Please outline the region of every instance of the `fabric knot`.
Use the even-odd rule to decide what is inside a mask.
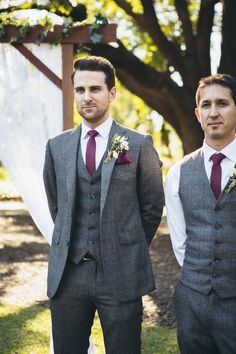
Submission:
[[[213,162],[213,166],[220,165],[221,161],[225,158],[225,155],[221,153],[214,153],[210,158]]]
[[[94,139],[98,134],[99,133],[95,130],[90,130],[89,132],[88,130],[88,135],[92,138]]]

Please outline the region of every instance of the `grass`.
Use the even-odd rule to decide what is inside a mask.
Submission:
[[[0,353],[7,354],[49,354],[50,318],[49,310],[40,306],[22,307],[4,304],[0,304]],[[178,354],[175,331],[175,329],[170,329],[155,325],[151,325],[143,324],[142,343],[142,354]],[[95,348],[95,354],[103,354],[105,353],[102,334],[99,320],[96,318],[93,328],[92,334]]]

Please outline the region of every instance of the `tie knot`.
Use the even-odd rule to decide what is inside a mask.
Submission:
[[[221,161],[225,158],[225,155],[221,153],[216,153],[211,156],[211,160],[213,161],[213,166],[218,165],[220,165]]]
[[[89,132],[88,130],[88,134],[91,138],[95,138],[98,134],[99,133],[95,130],[90,130]]]

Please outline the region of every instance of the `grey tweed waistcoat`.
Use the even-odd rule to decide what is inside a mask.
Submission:
[[[84,255],[89,252],[93,255],[96,260],[99,260],[101,256],[100,243],[100,206],[101,184],[101,163],[93,176],[90,176],[84,163],[80,147],[79,147],[77,163],[77,192],[75,216],[75,222],[73,226],[72,236],[69,253],[69,258],[75,263],[79,263]]]
[[[205,170],[203,152],[201,148],[193,153],[186,157],[181,166],[180,173],[180,178],[179,193],[183,208],[186,225],[186,232],[187,236],[185,257],[180,279],[184,284],[197,291],[204,294],[208,294],[213,288],[221,298],[228,298],[236,296],[236,188],[232,190],[228,194],[223,190],[218,200],[216,200],[210,186]]]

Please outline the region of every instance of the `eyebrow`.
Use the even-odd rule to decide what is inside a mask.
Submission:
[[[216,100],[212,100],[218,102],[229,102],[229,99],[227,98],[217,98]],[[212,101],[211,99],[206,99],[200,102],[200,104],[202,104],[212,102]]]
[[[89,86],[89,88],[100,88],[103,86],[101,85],[93,85]],[[75,86],[74,89],[79,88],[83,88],[86,86],[82,86],[78,85],[79,86]]]

